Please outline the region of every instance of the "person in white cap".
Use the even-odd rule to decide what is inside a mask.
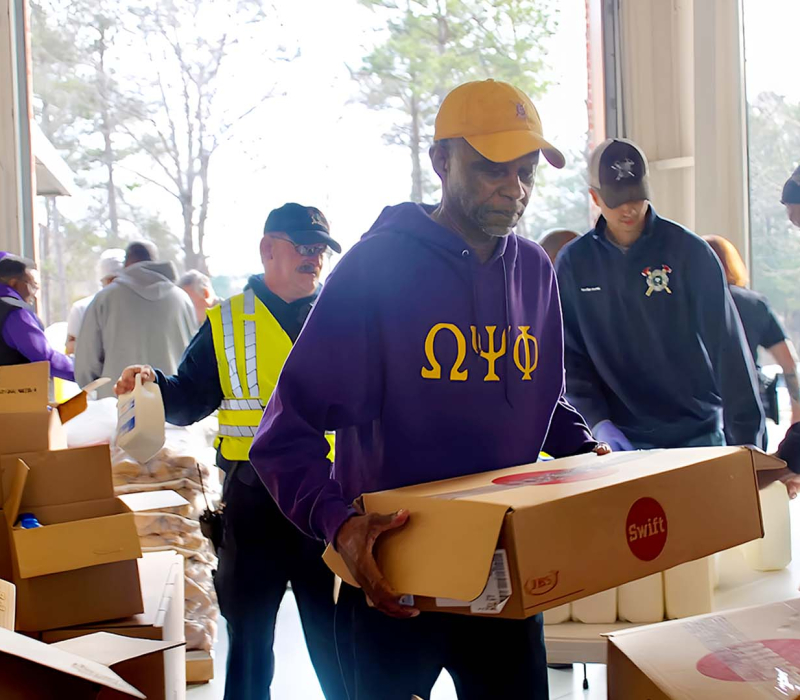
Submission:
[[[97,276],[100,282],[101,288],[105,288],[112,283],[123,269],[125,256],[125,251],[121,249],[109,249],[103,252],[96,266]],[[74,356],[78,335],[87,309],[96,295],[92,294],[75,302],[70,309],[67,320],[67,331],[66,354]]]

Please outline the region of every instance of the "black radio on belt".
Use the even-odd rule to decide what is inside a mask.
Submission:
[[[201,531],[205,537],[209,539],[214,547],[215,551],[219,550],[223,540],[224,530],[224,517],[225,501],[221,502],[217,508],[212,509],[209,502],[205,491],[201,469],[199,463],[197,466],[201,488],[206,505],[206,508],[200,516],[199,520]]]

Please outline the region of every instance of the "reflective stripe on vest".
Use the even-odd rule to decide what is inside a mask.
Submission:
[[[221,453],[226,459],[246,461],[252,441],[263,414],[263,410],[275,387],[279,374],[292,346],[291,340],[273,316],[251,289],[241,293],[208,310],[223,397],[218,416],[220,427],[215,446],[221,446]]]
[[[265,407],[275,388],[280,372],[292,346],[291,340],[271,313],[251,289],[237,295],[208,310],[223,399],[218,413],[219,431],[215,443],[226,460],[247,462],[250,448]],[[328,459],[333,459],[334,435],[327,435],[331,448]]]

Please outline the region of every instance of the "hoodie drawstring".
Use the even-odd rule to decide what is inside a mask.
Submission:
[[[509,406],[513,409],[513,403],[510,396],[509,387],[509,377],[511,373],[511,357],[513,350],[511,335],[512,330],[511,326],[509,288],[509,284],[505,256],[501,257],[503,273],[505,323],[503,329],[503,333],[508,333],[505,357],[505,370],[503,376],[505,398]]]

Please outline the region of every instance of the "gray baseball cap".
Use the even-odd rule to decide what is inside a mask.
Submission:
[[[628,139],[615,138],[604,141],[592,153],[589,160],[589,183],[591,188],[597,191],[607,206],[614,209],[630,201],[649,200],[650,196],[648,163],[646,157],[639,147]]]

